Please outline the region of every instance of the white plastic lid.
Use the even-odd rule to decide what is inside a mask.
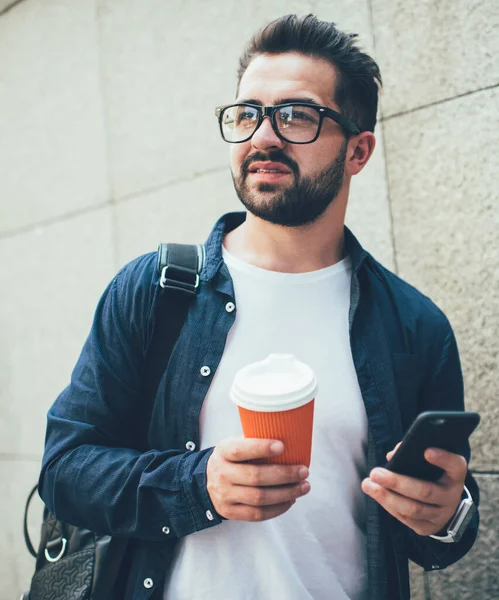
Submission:
[[[237,372],[230,391],[230,395],[233,402],[246,409],[262,412],[269,412],[289,410],[300,407],[315,398],[317,390],[317,385],[314,373],[309,366],[299,361],[292,354],[270,354],[265,360],[248,365]]]

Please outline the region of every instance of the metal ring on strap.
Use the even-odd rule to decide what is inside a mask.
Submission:
[[[52,563],[56,562],[61,559],[65,552],[67,544],[67,540],[66,538],[62,538],[62,546],[61,550],[57,556],[55,557],[51,557],[49,553],[47,548],[45,548],[45,552],[44,552],[46,560]]]
[[[178,273],[180,270],[187,272],[189,271],[176,266],[172,268],[177,272],[177,277],[170,278],[166,275],[171,266],[172,265],[166,265],[161,272],[160,285],[163,289],[173,289],[189,293],[195,295],[199,287],[200,281],[199,275],[196,273],[190,273],[196,277],[192,282],[184,281],[178,278]]]

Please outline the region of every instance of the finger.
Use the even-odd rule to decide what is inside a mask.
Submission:
[[[450,481],[455,482],[464,483],[468,468],[466,459],[461,455],[449,452],[445,450],[436,448],[430,448],[425,451],[425,459],[432,464],[442,468],[445,472],[445,474]]]
[[[242,504],[237,505],[233,505],[226,515],[226,519],[256,522],[264,521],[278,516],[286,512],[295,503],[285,502],[286,503],[271,506],[255,507]]]
[[[440,521],[442,512],[442,508],[426,504],[400,495],[377,484],[369,479],[365,479],[362,483],[362,490],[374,499],[388,512],[397,518],[401,517],[407,519],[436,523]]]
[[[257,487],[283,485],[297,483],[307,478],[309,474],[309,470],[304,466],[294,465],[258,465],[234,463],[226,463],[226,468],[224,471],[224,476],[226,480],[233,484]]]
[[[445,504],[446,496],[445,490],[438,484],[391,472],[387,469],[377,467],[371,471],[369,476],[371,480],[384,488],[392,491],[402,496],[430,505],[441,506]]]
[[[277,505],[292,502],[310,491],[310,485],[307,481],[299,484],[285,486],[264,488],[243,486],[232,486],[230,493],[230,501],[234,504],[243,504],[256,507]]]
[[[224,458],[232,462],[242,462],[255,459],[276,457],[284,452],[284,445],[281,441],[266,439],[244,438],[223,440],[218,446]]]
[[[402,442],[398,442],[400,443],[397,443],[393,450],[392,450],[386,454],[386,456],[387,460],[391,460],[391,459],[394,455],[400,446]]]

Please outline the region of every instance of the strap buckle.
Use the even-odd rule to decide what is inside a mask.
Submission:
[[[167,244],[159,244],[158,251],[157,269],[159,276],[159,284],[162,289],[177,290],[192,296],[196,295],[200,286],[200,275],[204,262],[204,247],[199,245]]]
[[[177,278],[172,277],[168,277],[167,273],[170,269],[172,265],[166,265],[162,270],[160,278],[160,286],[164,289],[175,289],[196,295],[200,282],[199,274],[195,272],[195,279],[193,284],[186,281],[182,281]],[[174,265],[174,269],[188,274],[193,273],[190,271]]]

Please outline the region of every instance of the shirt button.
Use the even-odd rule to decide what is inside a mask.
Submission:
[[[143,583],[144,587],[148,589],[152,588],[154,584],[153,585],[153,580],[150,578],[146,578]]]
[[[190,451],[191,451],[195,450],[196,446],[196,444],[192,441],[188,441],[186,444],[186,449]]]
[[[170,533],[170,529],[168,527],[164,526],[162,529],[162,533],[166,535],[168,535]]]
[[[204,377],[206,377],[210,375],[211,373],[211,369],[207,366],[203,366],[200,371],[201,375]]]
[[[235,309],[235,304],[232,302],[228,302],[225,307],[226,311],[229,313],[233,312]]]
[[[207,510],[206,513],[205,513],[208,520],[213,521],[214,519],[214,517],[211,511],[209,510]]]

